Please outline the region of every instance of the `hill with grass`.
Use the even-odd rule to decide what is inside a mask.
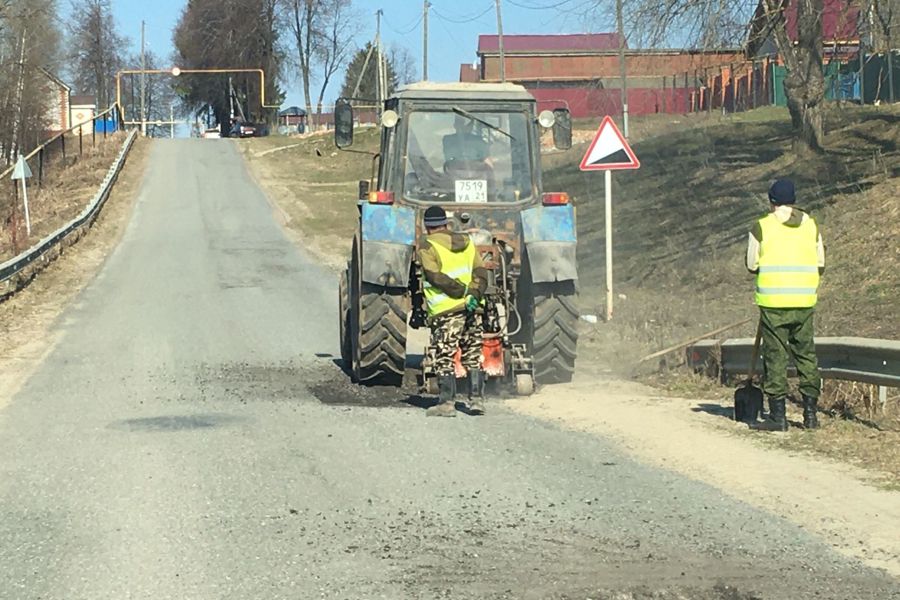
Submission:
[[[631,144],[643,164],[639,171],[613,174],[614,271],[616,294],[614,320],[594,327],[584,339],[599,359],[615,370],[630,370],[642,354],[754,315],[753,278],[744,268],[747,234],[753,222],[768,210],[767,187],[776,177],[790,177],[797,183],[798,205],[817,218],[826,243],[827,267],[821,286],[817,317],[818,335],[848,335],[900,339],[900,135],[900,107],[830,107],[827,119],[826,153],[799,158],[791,149],[788,111],[768,108],[736,115],[664,118],[639,126]],[[582,144],[565,153],[545,157],[544,188],[572,193],[578,210],[581,299],[585,312],[605,313],[603,174],[578,172],[577,165],[586,147]],[[729,336],[752,335],[754,324],[729,332]]]

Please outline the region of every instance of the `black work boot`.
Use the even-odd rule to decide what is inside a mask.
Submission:
[[[426,416],[455,417],[456,413],[455,403],[456,383],[455,375],[442,375],[438,377],[439,397],[439,403],[431,407],[426,410]]]
[[[814,429],[818,428],[817,409],[817,404],[818,398],[813,398],[802,394],[803,410],[803,425],[805,429]]]
[[[468,409],[471,414],[476,415],[481,415],[485,413],[484,400],[484,384],[485,380],[484,373],[481,369],[469,369],[468,374]]]
[[[769,397],[769,414],[766,420],[756,423],[749,424],[751,429],[761,431],[777,431],[786,432],[788,429],[788,424],[786,416],[786,396]]]

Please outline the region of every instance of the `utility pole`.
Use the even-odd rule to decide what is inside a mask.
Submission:
[[[381,44],[380,29],[380,25],[381,17],[383,13],[382,9],[376,10],[376,39],[375,43],[376,47],[377,69],[376,74],[377,78],[376,93],[376,118],[380,119],[381,111],[384,98],[382,86],[384,81],[383,74],[384,67]]]
[[[430,4],[429,0],[424,0],[423,5],[423,80],[428,81],[428,19]]]
[[[505,60],[503,40],[502,20],[501,11],[501,0],[495,0],[497,20],[498,38],[500,69],[499,68],[501,82],[506,82],[505,73]]]
[[[174,139],[175,135],[174,134],[175,121],[174,118],[174,105],[170,104],[170,138]]]
[[[141,30],[141,80],[140,84],[141,104],[141,130],[142,136],[146,136],[146,114],[145,110],[146,96],[146,80],[145,49],[145,23],[142,19]]]
[[[620,92],[622,108],[623,134],[627,140],[629,136],[628,119],[627,88],[627,81],[625,57],[625,37],[623,23],[623,0],[616,0],[616,12],[618,43],[620,74]]]

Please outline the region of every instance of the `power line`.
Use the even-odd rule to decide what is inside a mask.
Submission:
[[[530,10],[549,10],[556,9],[572,2],[576,0],[563,0],[552,5],[534,6],[520,3],[513,0],[505,0],[510,4],[517,7]]]
[[[494,5],[492,2],[487,8],[478,15],[467,17],[463,17],[459,19],[455,19],[442,14],[436,8],[432,7],[432,9],[438,18],[445,21],[456,24],[463,24],[472,22],[478,20],[489,12],[494,9]]]
[[[423,20],[423,15],[420,15],[411,26],[408,27],[401,31],[395,28],[384,15],[382,17],[388,27],[393,31],[399,35],[407,35],[411,33],[419,27]]]

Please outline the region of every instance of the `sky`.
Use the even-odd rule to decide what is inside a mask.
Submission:
[[[457,81],[460,63],[474,63],[478,34],[496,34],[497,24],[493,0],[431,0],[429,23],[429,79],[437,81]],[[383,9],[382,38],[386,47],[395,44],[407,47],[415,58],[418,76],[422,73],[422,28],[423,2],[419,0],[354,0],[354,5],[360,14],[361,31],[355,45],[361,47],[375,36],[375,12]],[[169,57],[173,51],[172,32],[187,0],[112,0],[114,15],[120,31],[130,39],[134,53],[139,50],[142,19],[146,22],[146,47],[161,57]],[[529,33],[568,33],[583,31],[582,16],[575,9],[585,4],[584,0],[501,0],[504,34]],[[283,106],[302,105],[302,90],[296,77],[296,71],[291,71],[282,85],[288,96]],[[325,102],[333,101],[343,79],[342,72],[329,87]],[[605,31],[611,28],[600,21],[598,30]]]

